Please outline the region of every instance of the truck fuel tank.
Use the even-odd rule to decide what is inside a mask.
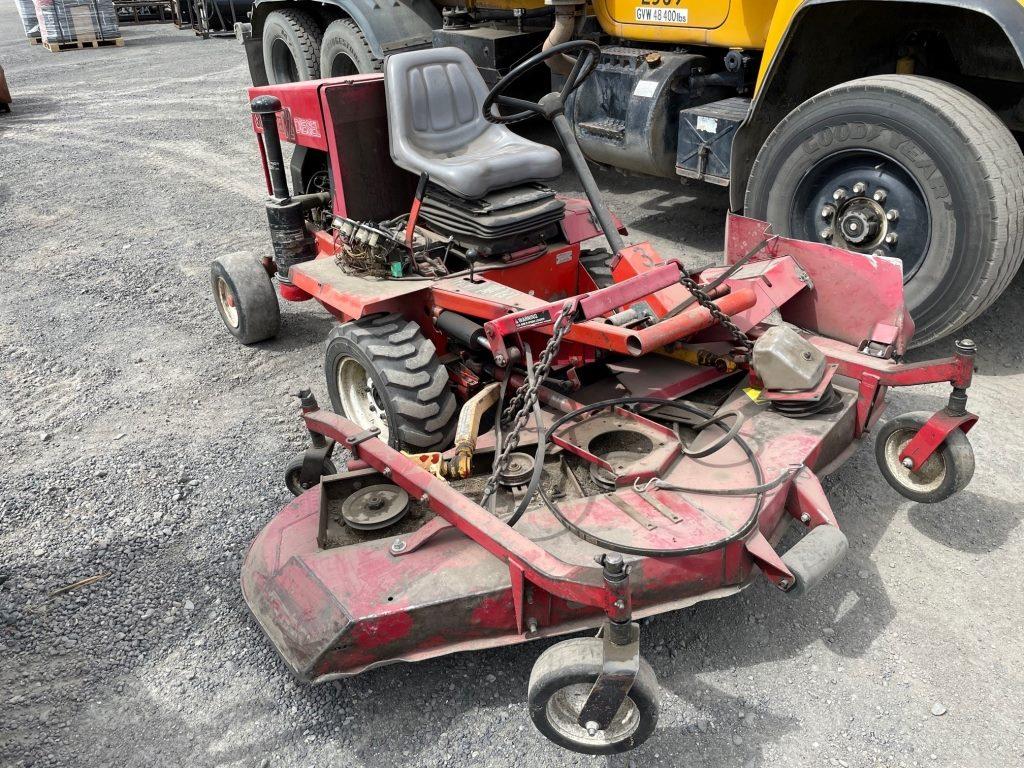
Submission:
[[[610,46],[602,49],[601,59],[595,71],[574,94],[566,110],[584,154],[593,161],[635,172],[670,178],[675,178],[679,113],[681,109],[721,97],[718,88],[707,88],[696,94],[689,86],[691,69],[706,66],[706,57],[696,54]]]

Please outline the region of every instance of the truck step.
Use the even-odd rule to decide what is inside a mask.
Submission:
[[[578,128],[582,131],[589,134],[620,141],[624,139],[626,130],[626,125],[625,121],[607,117],[578,123]]]

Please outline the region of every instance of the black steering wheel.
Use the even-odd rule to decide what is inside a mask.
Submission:
[[[520,63],[497,82],[487,95],[482,106],[482,112],[485,119],[495,124],[506,124],[518,122],[536,114],[550,119],[562,109],[568,96],[580,86],[586,78],[590,76],[598,64],[601,50],[595,42],[583,40],[576,40],[559,44],[539,53]],[[528,71],[554,57],[576,51],[580,52],[560,92],[548,94],[538,103],[504,95],[508,88]],[[504,115],[496,108],[502,106],[520,110],[514,114]]]

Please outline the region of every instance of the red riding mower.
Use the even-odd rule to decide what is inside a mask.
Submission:
[[[456,49],[421,50],[388,57],[384,73],[251,89],[251,103],[271,198],[266,203],[275,258],[226,257],[212,264],[212,282],[224,323],[245,344],[273,336],[279,325],[277,295],[292,302],[314,298],[341,321],[329,337],[325,367],[333,412],[320,408],[308,390],[299,395],[311,446],[289,468],[286,480],[297,496],[258,535],[242,568],[242,590],[252,612],[296,676],[320,682],[384,665],[599,628],[598,634],[561,641],[539,655],[528,685],[529,714],[543,735],[567,749],[593,754],[619,753],[643,742],[657,726],[659,693],[653,670],[639,654],[640,618],[737,593],[760,571],[783,592],[799,596],[823,579],[848,548],[817,477],[839,466],[880,418],[888,388],[946,381],[953,387],[946,409],[890,419],[875,437],[877,463],[890,484],[909,499],[934,503],[964,488],[973,473],[973,453],[965,435],[977,418],[965,410],[976,347],[963,340],[949,359],[911,364],[900,362],[914,328],[904,306],[900,263],[772,235],[763,222],[730,216],[723,266],[693,272],[645,243],[625,246],[563,113],[566,100],[597,65],[598,46],[576,40],[527,59],[489,91],[467,55]],[[588,200],[561,198],[543,184],[562,172],[559,152],[513,134],[503,125],[535,114],[552,122]],[[508,94],[524,72],[564,53],[577,55],[564,89],[533,103]],[[297,145],[291,164],[295,194],[289,194],[280,136]],[[790,523],[807,531],[787,552],[775,548]],[[602,234],[612,250],[581,247]],[[335,448],[346,455],[340,474],[330,460]]]

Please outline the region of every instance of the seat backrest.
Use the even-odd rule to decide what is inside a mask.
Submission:
[[[453,46],[400,53],[387,57],[385,64],[385,85],[392,159],[399,165],[408,168],[411,157],[417,153],[442,157],[465,146],[491,126],[481,113],[481,107],[488,90],[479,71],[466,52]]]

